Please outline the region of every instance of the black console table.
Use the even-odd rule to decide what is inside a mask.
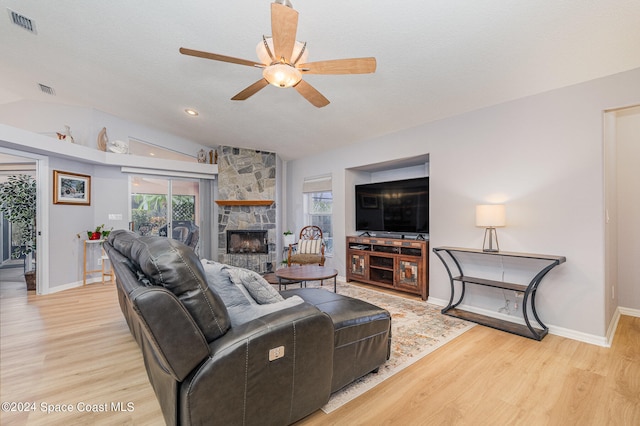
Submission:
[[[538,286],[546,274],[554,267],[566,261],[565,256],[558,256],[508,252],[487,252],[476,249],[449,247],[439,247],[432,249],[443,263],[450,278],[451,292],[449,304],[441,310],[443,314],[471,321],[476,323],[540,341],[548,332],[548,327],[542,323],[536,311],[535,299]],[[507,257],[539,260],[548,262],[533,278],[528,285],[508,282],[491,280],[483,278],[465,275],[460,257],[462,253],[492,256],[502,256]],[[466,284],[471,284],[515,291],[524,293],[522,308],[525,325],[463,310],[458,307],[464,298]],[[541,328],[532,326],[528,313],[529,308]],[[460,294],[455,303],[455,282],[461,282]],[[454,264],[457,271],[450,269],[449,263]],[[443,256],[448,256],[449,262]]]

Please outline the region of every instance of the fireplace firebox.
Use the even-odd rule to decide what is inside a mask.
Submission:
[[[268,230],[227,230],[227,254],[269,254],[268,235]]]

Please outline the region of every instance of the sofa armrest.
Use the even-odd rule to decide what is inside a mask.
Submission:
[[[269,424],[290,424],[318,409],[327,402],[330,394],[333,367],[334,333],[331,318],[310,304],[305,303],[261,317],[231,329],[223,336],[210,343],[211,357],[183,382],[180,390],[181,424],[203,424],[214,417],[219,424],[263,424],[268,419]]]
[[[140,287],[131,292],[128,296],[149,341],[153,347],[153,353],[144,353],[145,358],[156,359],[167,372],[177,381],[181,381],[199,364],[209,355],[209,348],[204,336],[184,306],[173,293],[161,287]],[[143,352],[149,349],[142,347]]]

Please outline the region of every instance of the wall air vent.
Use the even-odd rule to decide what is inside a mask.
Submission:
[[[50,95],[55,96],[55,91],[53,88],[39,83],[40,90],[44,93]]]
[[[36,34],[36,30],[35,23],[33,20],[10,9],[7,9],[11,20],[15,24],[30,32]]]

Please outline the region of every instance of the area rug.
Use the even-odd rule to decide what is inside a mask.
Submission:
[[[333,394],[328,402],[322,409],[326,414],[333,411],[364,393],[382,382],[468,330],[475,324],[440,314],[440,307],[423,302],[402,297],[338,281],[337,288],[338,293],[366,301],[388,310],[392,316],[392,343],[390,359],[379,369],[378,373],[371,373],[361,378]],[[327,280],[322,288],[333,292],[333,283]],[[307,287],[319,287],[319,282],[308,282]]]

